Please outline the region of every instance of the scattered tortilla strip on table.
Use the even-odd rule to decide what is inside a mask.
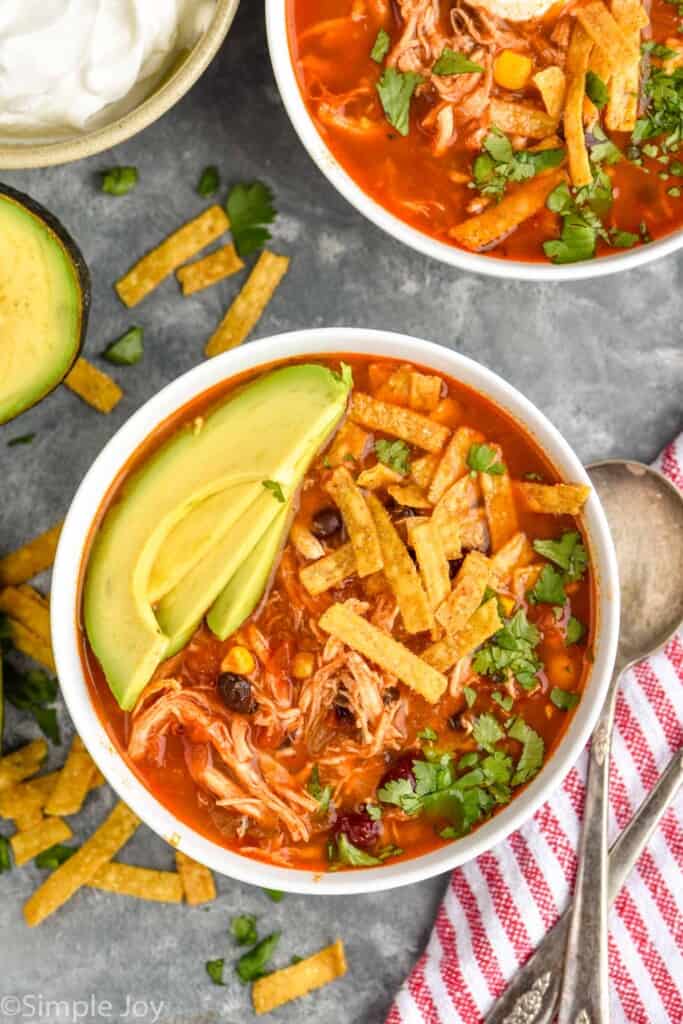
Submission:
[[[59,775],[53,791],[45,805],[45,813],[55,815],[68,816],[79,812],[90,788],[91,780],[95,770],[95,766],[80,737],[76,735],[73,740],[71,748],[66,761]]]
[[[534,512],[558,515],[579,515],[591,492],[591,488],[586,485],[561,484],[548,485],[530,482],[519,482],[517,486],[528,506]]]
[[[490,559],[491,569],[491,586],[500,586],[511,574],[515,569],[523,567],[533,560],[534,556],[533,548],[526,534],[520,531],[514,534]]]
[[[480,432],[468,427],[459,427],[455,431],[446,448],[437,466],[428,491],[428,497],[433,504],[437,503],[452,484],[468,472],[467,457],[473,444],[483,442],[484,438]]]
[[[215,882],[211,871],[205,866],[199,863],[180,851],[176,851],[175,857],[177,870],[180,876],[186,901],[191,905],[197,905],[211,901],[216,898]]]
[[[427,451],[438,452],[450,437],[449,429],[410,409],[380,401],[362,392],[355,392],[352,397],[349,415],[351,419],[370,430],[381,432],[401,439]]]
[[[491,564],[488,557],[475,550],[466,556],[455,579],[452,590],[436,612],[436,619],[449,635],[454,635],[463,630],[474,613],[480,605],[491,576]]]
[[[567,82],[563,123],[567,148],[570,175],[573,187],[581,187],[590,183],[593,177],[585,139],[583,119],[586,81],[589,59],[593,46],[593,41],[578,20],[574,24],[566,59]]]
[[[381,462],[377,462],[374,466],[362,471],[357,478],[356,482],[358,486],[370,490],[375,490],[393,484],[399,484],[405,479],[401,474],[393,470]]]
[[[188,296],[205,289],[240,271],[245,265],[237,253],[234,244],[228,244],[194,262],[180,267],[176,270],[176,276],[181,286],[183,295]]]
[[[71,898],[78,889],[88,884],[100,868],[114,857],[121,848],[132,836],[140,823],[136,815],[124,804],[119,802],[102,825],[85,842],[72,857],[57,868],[30,897],[24,908],[24,916],[29,926],[36,926]]]
[[[438,452],[430,452],[415,459],[411,460],[410,471],[410,476],[413,481],[424,490],[428,490],[440,460],[440,456]]]
[[[408,508],[419,509],[429,509],[433,506],[422,489],[413,483],[403,484],[395,484],[387,486],[387,491],[397,504]]]
[[[175,872],[155,870],[114,862],[110,862],[103,865],[90,880],[89,885],[97,889],[150,901],[169,903],[181,903],[183,898],[183,885],[180,875]]]
[[[548,196],[553,189],[563,181],[567,180],[566,172],[561,167],[536,176],[505,196],[499,203],[490,206],[481,213],[470,218],[448,231],[461,245],[472,251],[479,251],[493,244],[544,208]]]
[[[383,559],[383,572],[396,599],[406,631],[412,634],[431,629],[435,623],[431,608],[417,570],[389,515],[384,507],[374,494],[369,494],[367,502],[374,521]]]
[[[211,357],[238,346],[246,339],[260,318],[289,267],[289,258],[264,250],[259,257],[246,282],[205,347],[205,356]]]
[[[471,653],[503,627],[499,617],[497,598],[494,597],[478,608],[463,629],[458,633],[438,641],[426,649],[422,655],[423,660],[441,672],[447,672],[463,657]]]
[[[558,120],[539,108],[530,106],[521,102],[507,101],[492,98],[490,106],[491,120],[494,125],[505,133],[525,136],[534,139],[542,139],[557,132]]]
[[[80,357],[64,380],[67,387],[99,412],[107,414],[113,410],[123,396],[123,391],[113,379],[84,358]]]
[[[256,980],[252,988],[252,999],[256,1014],[268,1013],[290,1001],[305,995],[345,975],[347,967],[342,940],[337,940],[334,944],[286,968],[274,972]]]
[[[564,108],[566,81],[564,72],[557,64],[545,68],[533,75],[532,80],[539,91],[548,115],[558,123]]]
[[[48,849],[56,844],[64,842],[72,837],[72,832],[67,823],[56,817],[48,817],[41,820],[29,830],[15,833],[9,840],[17,867],[23,865],[43,851]]]
[[[362,494],[347,469],[343,467],[337,467],[331,475],[325,487],[339,509],[355,553],[356,566],[359,576],[364,577],[383,568],[382,554],[374,520]]]
[[[622,61],[624,54],[628,52],[629,46],[615,18],[602,0],[592,0],[585,5],[576,7],[576,18],[592,41],[605,55],[612,71],[618,68]]]
[[[12,618],[8,618],[10,638],[14,646],[29,657],[38,662],[53,672],[56,668],[50,642],[39,636],[18,621]]]
[[[129,308],[135,306],[171,274],[227,231],[229,227],[228,217],[221,206],[214,204],[171,234],[158,246],[147,254],[126,273],[115,285],[116,290],[123,303]]]
[[[348,542],[317,561],[302,568],[299,575],[300,581],[310,595],[317,596],[340,584],[346,579],[356,573],[356,557],[352,543]]]
[[[447,686],[447,680],[444,675],[408,649],[343,604],[333,604],[318,621],[321,628],[387,671],[391,673],[431,703],[436,703],[442,696]]]
[[[24,583],[48,568],[52,566],[63,523],[62,520],[48,530],[14,551],[0,558],[0,585],[16,585]]]
[[[492,550],[494,554],[519,530],[517,515],[510,477],[506,469],[502,474],[497,475],[484,472],[479,474],[490,535]],[[501,463],[503,456],[499,446],[493,445],[497,461]]]
[[[20,783],[0,792],[0,817],[14,820],[17,830],[21,832],[27,831],[40,822],[43,817],[42,809],[44,805],[44,801],[38,792],[29,788],[29,783]]]
[[[48,607],[40,595],[31,588],[9,586],[0,591],[0,612],[4,613],[19,622],[45,642],[50,643],[50,619]]]
[[[420,574],[431,608],[437,609],[446,598],[450,590],[450,582],[449,565],[439,533],[431,519],[425,519],[419,523],[409,519],[405,521],[409,540],[415,551]]]
[[[632,132],[635,127],[638,111],[640,72],[640,45],[642,28],[648,24],[649,20],[640,0],[612,0],[611,11],[627,43],[626,49],[619,63],[614,67],[610,82],[608,99],[605,115],[605,123],[608,130]]]
[[[43,739],[33,741],[13,752],[0,758],[0,791],[6,790],[28,778],[32,775],[36,774],[47,755],[47,744]]]
[[[327,464],[334,466],[347,464],[362,460],[369,441],[369,434],[351,420],[346,420],[338,430],[326,454]]]

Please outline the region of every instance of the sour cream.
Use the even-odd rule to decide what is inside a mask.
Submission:
[[[478,4],[486,9],[491,13],[501,18],[514,22],[522,22],[540,19],[554,7],[558,7],[558,13],[568,0],[528,0],[478,0]]]
[[[23,135],[81,132],[115,116],[125,113],[151,92],[181,50],[192,46],[210,23],[216,0],[0,0],[0,132]]]

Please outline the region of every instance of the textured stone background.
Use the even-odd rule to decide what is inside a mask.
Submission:
[[[100,416],[63,387],[15,423],[0,428],[0,551],[10,549],[62,517],[81,478],[100,448],[126,418],[163,385],[201,360],[203,343],[239,286],[231,280],[185,301],[172,280],[130,314],[116,299],[111,284],[146,248],[202,208],[193,188],[204,165],[218,163],[227,182],[261,177],[275,188],[280,216],[274,230],[276,248],[293,258],[291,271],[256,331],[257,337],[293,328],[341,324],[395,329],[419,335],[468,354],[505,376],[548,414],[584,460],[625,454],[648,461],[680,429],[683,365],[680,292],[683,256],[669,258],[640,271],[571,286],[519,284],[464,274],[410,252],[366,222],[331,189],[300,146],[279,101],[267,57],[261,13],[245,2],[223,51],[191,94],[160,122],[114,152],[64,168],[0,174],[2,180],[35,196],[62,218],[81,245],[94,277],[94,297],[87,352],[92,358],[133,322],[145,327],[146,355],[141,366],[113,370],[126,395],[111,417]],[[220,878],[218,901],[205,909],[156,906],[85,890],[35,932],[25,928],[20,908],[41,875],[30,865],[0,877],[0,995],[34,996],[19,1015],[6,1005],[0,1021],[39,1019],[51,1024],[76,1018],[38,1000],[108,1000],[112,1003],[81,1020],[123,1019],[127,997],[164,1003],[159,1021],[192,1024],[249,1019],[248,995],[226,968],[227,988],[212,987],[203,971],[206,959],[235,954],[226,932],[231,915],[243,911],[259,915],[261,929],[283,928],[279,965],[341,934],[348,948],[351,970],[348,978],[307,1002],[279,1012],[278,1020],[380,1024],[395,988],[425,942],[445,878],[388,894],[344,899],[289,896],[277,907],[256,889]],[[120,200],[98,192],[96,171],[114,163],[138,165],[142,180],[135,194]],[[171,868],[172,851],[144,827],[121,855],[127,862]],[[79,840],[100,822],[114,797],[103,789],[76,820]],[[34,724],[10,709],[6,737],[10,746],[36,736]],[[8,438],[35,430],[34,444],[6,449]],[[154,1020],[155,1009],[140,1004],[138,1020]],[[61,763],[63,751],[52,751],[50,766]],[[64,734],[70,732],[67,715],[60,713]]]

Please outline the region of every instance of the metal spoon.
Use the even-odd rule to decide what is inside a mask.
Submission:
[[[582,833],[579,848],[579,860],[559,1004],[558,1024],[607,1024],[609,1019],[608,1000],[607,922],[607,821],[610,750],[618,684],[624,670],[658,650],[676,633],[683,620],[683,496],[664,476],[640,463],[610,460],[589,466],[589,474],[603,504],[615,544],[620,578],[621,602],[620,636],[614,672],[600,718],[592,736]]]

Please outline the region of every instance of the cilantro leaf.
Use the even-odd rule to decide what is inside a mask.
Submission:
[[[510,694],[504,695],[499,691],[493,691],[490,698],[501,707],[504,711],[509,712],[513,705],[513,698]]]
[[[382,27],[378,32],[370,55],[372,60],[379,64],[381,64],[387,54],[391,44],[391,39],[388,33]]]
[[[484,67],[471,61],[464,55],[453,50],[445,45],[441,54],[433,66],[432,73],[438,76],[447,76],[467,73],[484,72]]]
[[[264,488],[272,492],[276,500],[281,503],[285,503],[286,499],[281,485],[279,482],[271,480],[263,480],[262,484]]]
[[[418,738],[427,742],[437,742],[438,736],[434,729],[428,727],[417,733]]]
[[[624,158],[622,151],[616,145],[606,134],[600,125],[596,123],[591,130],[592,139],[589,144],[590,158],[594,164],[606,163],[610,165],[616,164]]]
[[[582,579],[587,567],[588,558],[586,549],[581,541],[581,535],[576,531],[569,531],[562,534],[559,540],[534,540],[533,545],[535,551],[564,570],[565,570],[567,582],[574,582]]]
[[[568,620],[566,630],[565,645],[568,646],[578,643],[582,639],[586,632],[586,628],[582,622],[571,615]]]
[[[360,849],[350,842],[344,832],[340,832],[337,838],[337,844],[336,851],[339,862],[350,867],[361,867],[377,865],[381,863],[380,859]]]
[[[503,475],[505,472],[505,467],[502,463],[497,461],[497,450],[488,445],[473,443],[470,448],[466,460],[467,464],[473,472],[480,472],[487,473],[491,475]]]
[[[631,248],[640,242],[640,237],[636,234],[622,230],[616,229],[610,230],[610,241],[612,246],[619,248]]]
[[[264,888],[263,891],[268,897],[272,902],[279,903],[284,899],[285,893],[278,890]]]
[[[77,852],[77,848],[67,846],[63,844],[56,844],[37,855],[34,860],[35,865],[40,869],[55,869],[65,862]]]
[[[543,762],[545,746],[542,738],[522,719],[518,717],[513,723],[508,731],[508,736],[522,743],[522,751],[511,781],[513,786],[519,785],[528,781],[536,775]]]
[[[476,700],[477,694],[475,689],[466,685],[463,689],[463,694],[465,698],[468,708],[471,708],[474,704]]]
[[[544,253],[555,263],[560,264],[576,262],[592,258],[595,254],[598,237],[609,243],[609,235],[600,220],[612,206],[613,196],[610,178],[605,172],[594,168],[594,178],[590,184],[579,189],[572,195],[567,184],[563,182],[550,193],[546,202],[547,208],[562,218],[561,238],[543,242]]]
[[[115,365],[135,365],[143,358],[143,329],[135,325],[117,339],[109,344],[102,354],[102,358]]]
[[[490,752],[494,751],[496,743],[504,737],[504,732],[497,719],[491,713],[485,713],[475,719],[473,727],[473,736],[479,746]]]
[[[328,810],[332,793],[332,787],[329,785],[323,787],[320,781],[318,764],[315,764],[311,773],[307,788],[309,793],[318,801],[320,814]]]
[[[535,688],[537,681],[536,676],[542,665],[536,653],[536,649],[541,639],[538,629],[529,622],[523,609],[519,609],[512,618],[504,621],[504,625],[477,653],[473,662],[473,671],[502,682],[511,676],[526,689]]]
[[[241,981],[245,983],[253,981],[267,973],[265,968],[273,955],[280,939],[280,932],[275,932],[262,940],[248,952],[242,955],[236,964],[236,971]]]
[[[223,976],[224,964],[225,962],[223,958],[206,961],[205,968],[214,985],[224,985]]]
[[[272,224],[276,217],[276,212],[273,205],[274,198],[271,189],[260,181],[249,184],[237,184],[230,190],[226,204],[232,234],[239,256],[244,257],[262,247],[272,236],[265,225]]]
[[[632,136],[633,142],[637,144],[652,138],[662,138],[661,145],[663,149],[670,151],[678,148],[683,140],[683,68],[678,67],[669,75],[659,69],[653,69],[645,82],[643,90],[648,103],[647,111],[636,123]]]
[[[197,192],[201,197],[206,198],[213,196],[217,193],[220,187],[220,176],[216,165],[206,166],[201,175],[197,187]]]
[[[531,603],[536,604],[540,603],[561,606],[565,604],[564,576],[550,565],[545,564],[536,583],[528,596]]]
[[[514,150],[508,137],[493,125],[484,140],[482,153],[477,156],[473,164],[472,172],[475,187],[484,195],[490,195],[500,200],[504,194],[508,181],[521,182],[533,177],[543,170],[558,166],[564,158],[565,152],[562,148],[544,150],[535,152]]]
[[[369,803],[365,803],[365,809],[368,816],[372,821],[377,821],[381,820],[382,815],[382,811],[381,807],[377,804]]]
[[[375,453],[379,461],[401,475],[407,475],[410,470],[410,449],[406,442],[401,440],[376,440],[374,447]]]
[[[5,836],[0,836],[0,874],[10,870],[12,865],[11,863],[10,848],[9,840]]]
[[[238,945],[253,945],[258,941],[258,937],[256,925],[256,919],[254,915],[239,915],[232,919],[230,927],[231,932]]]
[[[30,444],[34,439],[36,435],[35,433],[29,433],[27,434],[17,436],[7,441],[7,447],[11,447]]]
[[[414,813],[419,810],[420,802],[415,795],[415,791],[409,779],[403,778],[390,780],[378,791],[377,796],[380,801],[398,806],[407,813]]]
[[[5,662],[4,671],[4,692],[6,699],[18,709],[28,711],[34,718],[45,735],[58,746],[61,742],[56,709],[48,706],[56,701],[58,690],[57,680],[41,670],[31,670],[22,674]]]
[[[607,87],[602,79],[593,70],[588,70],[586,74],[585,89],[587,95],[597,109],[602,109],[607,103],[609,96]]]
[[[103,192],[116,196],[122,196],[133,190],[137,186],[139,178],[137,168],[132,166],[123,166],[108,169],[101,172],[101,188]]]
[[[579,694],[556,687],[551,690],[550,697],[551,702],[560,710],[569,710],[574,708],[579,702],[580,698]]]
[[[542,244],[545,255],[549,257],[553,263],[564,264],[582,261],[592,258],[595,254],[596,244],[596,234],[594,229],[585,223],[581,216],[570,214],[564,218],[560,238],[547,241]]]
[[[409,123],[410,105],[414,91],[424,80],[419,74],[412,72],[403,73],[392,67],[386,67],[376,86],[381,104],[387,119],[400,135],[407,136],[409,132]]]

